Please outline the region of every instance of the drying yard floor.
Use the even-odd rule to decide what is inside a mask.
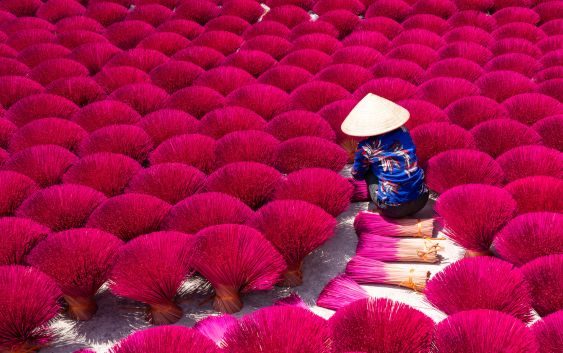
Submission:
[[[304,265],[304,285],[293,289],[277,288],[272,291],[248,294],[243,299],[245,306],[236,316],[240,316],[260,308],[272,305],[275,300],[286,296],[292,292],[299,294],[315,313],[326,318],[330,317],[334,311],[315,306],[316,299],[328,281],[343,272],[347,263],[355,254],[357,238],[352,224],[357,213],[368,208],[368,203],[352,203],[349,209],[338,217],[338,225],[334,237],[306,258]],[[103,353],[116,342],[138,329],[149,327],[143,317],[143,313],[132,307],[133,303],[120,300],[107,291],[98,296],[99,310],[92,320],[75,325],[68,321],[61,319],[55,323],[55,327],[61,330],[63,338],[48,348],[42,349],[43,353],[69,353],[84,347],[92,347],[98,352]],[[444,318],[445,314],[433,308],[424,300],[424,296],[411,290],[388,286],[364,286],[371,295],[377,297],[387,297],[410,305],[427,314],[437,322]],[[209,300],[199,297],[181,304],[185,315],[176,325],[192,326],[199,320],[215,313]],[[443,261],[439,265],[413,264],[418,269],[429,269],[433,274],[462,256],[462,250],[450,241],[446,241]],[[427,206],[415,217],[422,218],[431,217],[434,202],[430,200]]]

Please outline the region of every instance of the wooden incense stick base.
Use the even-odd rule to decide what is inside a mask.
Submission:
[[[157,325],[161,325],[172,324],[178,321],[182,318],[183,314],[183,310],[175,303],[168,303],[170,304],[152,305],[147,309],[147,318],[150,323]]]
[[[215,296],[213,302],[213,308],[218,311],[224,313],[235,313],[239,311],[243,308],[243,303],[237,290],[227,287],[223,286],[219,286],[215,288]]]
[[[81,297],[63,296],[68,305],[67,312],[68,316],[75,320],[80,321],[86,321],[91,319],[98,309],[97,304],[94,297]]]
[[[493,255],[491,251],[490,250],[484,251],[478,251],[470,250],[466,250],[464,257],[469,258],[473,257],[486,256],[491,256]]]
[[[280,280],[276,285],[283,287],[295,287],[299,286],[303,284],[303,280],[302,263],[297,264],[299,265],[289,266],[288,268]]]
[[[43,347],[39,345],[32,345],[27,343],[23,343],[16,346],[13,346],[9,348],[0,349],[0,353],[30,353],[37,352]]]

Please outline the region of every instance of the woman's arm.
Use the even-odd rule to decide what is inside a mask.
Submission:
[[[357,149],[355,153],[354,161],[351,172],[352,176],[355,180],[364,180],[366,174],[370,168],[370,164],[369,160],[367,156],[367,152],[364,148],[366,141],[361,141],[358,145]]]

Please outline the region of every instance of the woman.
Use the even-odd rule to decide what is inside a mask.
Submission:
[[[409,112],[402,107],[388,100],[373,94],[369,94],[356,105],[343,122],[341,128],[344,133],[351,136],[361,137],[370,136],[359,142],[352,170],[352,176],[357,180],[366,180],[371,197],[383,216],[395,218],[400,218],[414,214],[424,207],[428,199],[429,193],[424,181],[424,172],[418,165],[413,142],[407,129],[403,126],[410,116]]]

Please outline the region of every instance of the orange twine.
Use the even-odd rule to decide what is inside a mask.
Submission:
[[[440,245],[431,241],[430,238],[426,237],[424,239],[424,243],[425,245],[424,250],[417,250],[417,256],[423,260],[427,260],[427,256],[430,254],[437,255]],[[430,246],[427,244],[431,244]]]
[[[421,219],[417,219],[417,229],[418,227],[417,237],[423,237],[422,228],[422,221]]]
[[[408,276],[407,280],[400,283],[399,286],[401,286],[409,288],[415,291],[415,292],[419,292],[418,288],[416,284],[413,279],[415,270],[414,268],[413,268],[409,270],[410,275]]]

